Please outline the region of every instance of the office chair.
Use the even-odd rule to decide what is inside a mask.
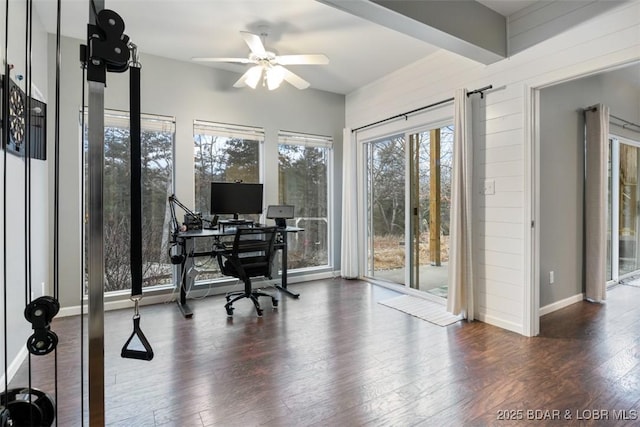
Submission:
[[[233,303],[242,298],[250,298],[254,305],[258,316],[262,316],[263,311],[259,304],[258,297],[263,296],[271,297],[273,309],[277,307],[278,299],[272,295],[252,289],[251,277],[265,277],[271,280],[273,259],[275,254],[274,245],[277,227],[238,227],[232,245],[219,244],[214,251],[222,274],[238,278],[244,282],[244,290],[226,293],[226,303],[225,307],[228,317],[233,315]]]

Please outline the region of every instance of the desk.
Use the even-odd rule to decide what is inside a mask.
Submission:
[[[195,239],[211,237],[218,240],[224,237],[231,237],[235,235],[235,229],[228,228],[224,230],[214,229],[195,230],[177,233],[177,242],[180,254],[184,255],[180,264],[177,265],[177,273],[176,277],[180,287],[180,295],[177,303],[180,310],[185,318],[191,318],[193,313],[186,301],[187,274],[183,274],[193,265],[193,258],[199,257],[212,256],[212,251],[200,252],[194,252],[195,243]],[[304,230],[302,227],[288,227],[278,229],[278,235],[276,238],[275,248],[281,250],[282,254],[282,262],[281,285],[275,287],[291,297],[298,298],[300,294],[294,293],[287,289],[287,235],[291,232],[299,232]]]

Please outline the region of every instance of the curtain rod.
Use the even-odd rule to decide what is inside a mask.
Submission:
[[[612,114],[609,114],[609,117],[622,122],[625,124],[621,125],[617,125],[624,129],[628,129],[627,125],[628,126],[632,126],[635,127],[640,128],[640,125],[624,119],[616,116]],[[593,111],[597,110],[597,105],[593,105],[585,108],[583,108],[583,110],[588,111]],[[637,132],[639,132],[635,130],[631,129],[630,130]]]
[[[610,114],[610,117],[616,120],[620,121],[624,123],[621,127],[624,129],[627,129],[627,126],[631,126],[635,127],[640,128],[640,125],[621,118],[614,115]]]
[[[408,115],[427,109],[435,107],[452,101],[455,99],[452,97],[447,99],[430,104],[413,110],[390,117],[353,129],[352,132],[353,133],[366,128],[399,118],[405,117],[405,120],[408,119]],[[482,99],[484,96],[484,91],[492,89],[493,85],[489,85],[469,92],[467,92],[467,97],[480,92]]]

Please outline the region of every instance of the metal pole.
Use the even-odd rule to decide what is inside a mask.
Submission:
[[[89,420],[90,426],[104,426],[105,422],[104,411],[104,244],[103,221],[103,187],[104,165],[104,83],[89,81],[88,86],[88,181],[89,199],[88,242],[88,267],[89,271],[88,284],[88,322],[89,346],[88,350],[89,370],[88,374],[89,388]],[[104,0],[89,0],[89,24],[96,24],[96,14],[104,9]]]

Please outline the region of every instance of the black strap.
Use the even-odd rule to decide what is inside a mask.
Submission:
[[[142,295],[142,282],[143,278],[142,269],[142,212],[141,153],[140,94],[140,68],[131,66],[129,71],[130,73],[130,144],[131,168],[130,172],[131,210],[130,254],[131,274],[132,283],[131,292],[132,297]]]
[[[141,148],[141,136],[140,85],[140,68],[132,65],[129,70],[130,74],[130,153],[131,157],[130,178],[131,205],[130,258],[131,277],[132,281],[131,294],[135,304],[135,313],[133,319],[133,332],[123,347],[121,353],[121,357],[151,361],[154,355],[151,346],[140,328],[139,301],[142,297],[142,282],[143,278],[142,267],[142,199],[141,161],[142,157]]]

